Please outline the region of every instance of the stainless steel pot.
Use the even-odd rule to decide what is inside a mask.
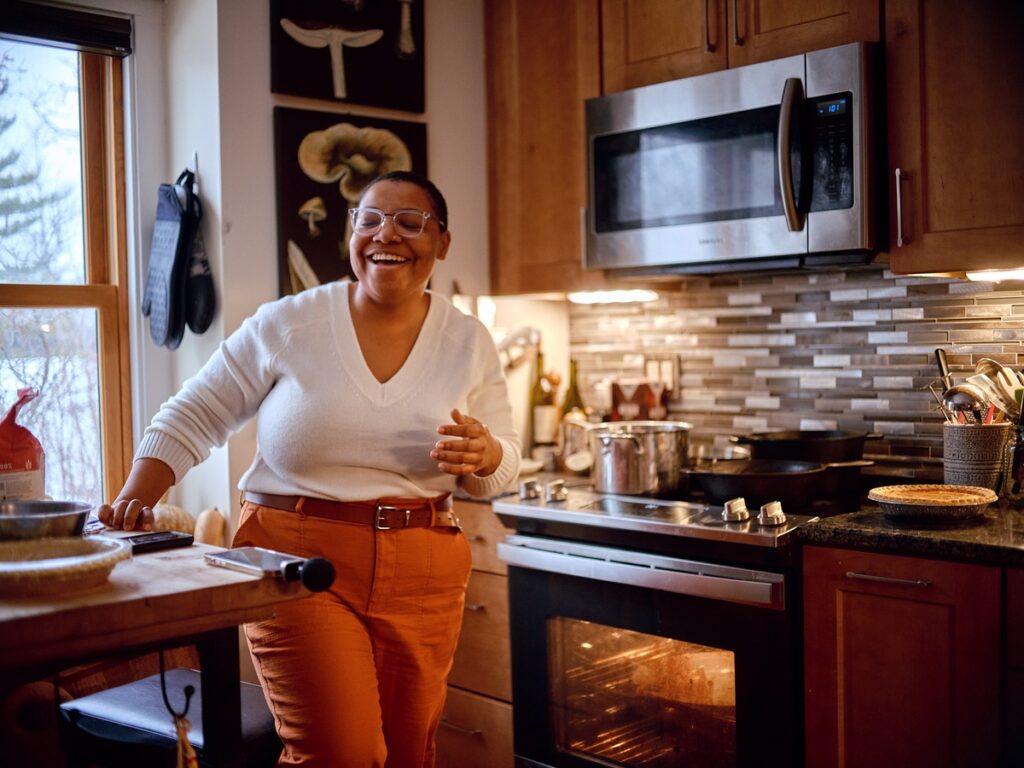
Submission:
[[[690,424],[676,421],[623,421],[604,423],[592,426],[589,431],[589,439],[593,462],[591,479],[598,492],[630,494],[665,494],[678,490],[687,479],[682,471],[688,464],[688,448]]]

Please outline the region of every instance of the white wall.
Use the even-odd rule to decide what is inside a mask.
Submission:
[[[260,305],[278,295],[274,187],[272,109],[276,105],[426,122],[429,173],[448,198],[454,240],[447,260],[439,265],[432,286],[449,295],[456,276],[463,293],[483,293],[488,285],[483,5],[476,0],[431,0],[425,6],[426,112],[421,115],[270,94],[269,3],[246,0],[174,0],[167,4],[166,57],[169,87],[167,108],[169,137],[165,175],[172,178],[198,152],[202,195],[205,203],[203,232],[221,303],[214,325],[199,339],[189,333],[173,357],[172,379],[175,389],[204,362],[220,342]],[[255,431],[251,424],[188,476],[175,492],[174,500],[194,512],[214,504],[238,519],[237,482],[255,455]],[[162,399],[147,403],[147,420]]]

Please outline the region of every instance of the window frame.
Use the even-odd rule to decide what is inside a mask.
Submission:
[[[103,490],[107,499],[115,499],[127,476],[133,456],[130,342],[129,336],[125,142],[124,129],[124,61],[95,53],[79,52],[84,249],[86,274],[84,285],[0,283],[0,306],[28,308],[50,307],[95,309],[97,313],[100,431],[103,473]]]

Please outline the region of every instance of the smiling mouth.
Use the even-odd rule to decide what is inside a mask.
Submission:
[[[411,260],[409,259],[395,254],[387,253],[375,253],[370,256],[370,261],[374,264],[393,265],[402,264]]]

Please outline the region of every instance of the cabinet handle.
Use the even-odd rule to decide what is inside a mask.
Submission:
[[[486,611],[486,604],[480,603],[466,603],[464,606],[464,610],[472,611],[477,612],[481,612]]]
[[[931,585],[931,580],[923,579],[904,579],[874,575],[872,574],[849,571],[845,574],[848,579],[876,582],[909,587],[919,587],[923,588]]]
[[[467,535],[467,541],[475,543],[481,542],[485,541],[485,536],[478,534]]]
[[[464,727],[451,722],[444,716],[442,716],[439,724],[442,726],[457,732],[474,737],[483,735],[483,730]]]
[[[705,0],[704,5],[704,21],[705,43],[705,53],[712,53],[717,49],[710,39],[709,20],[709,0]]]
[[[580,207],[579,223],[580,231],[580,266],[585,269],[587,262],[587,238],[588,232],[587,207]]]
[[[732,11],[733,33],[733,39],[734,45],[741,47],[744,45],[744,41],[743,37],[739,35],[738,28],[738,19],[737,0],[732,0]]]
[[[909,178],[910,174],[898,167],[895,170],[895,181],[897,224],[897,247],[903,247],[906,243],[910,242],[910,238],[903,235],[902,208],[902,199],[901,190],[903,181]]]

